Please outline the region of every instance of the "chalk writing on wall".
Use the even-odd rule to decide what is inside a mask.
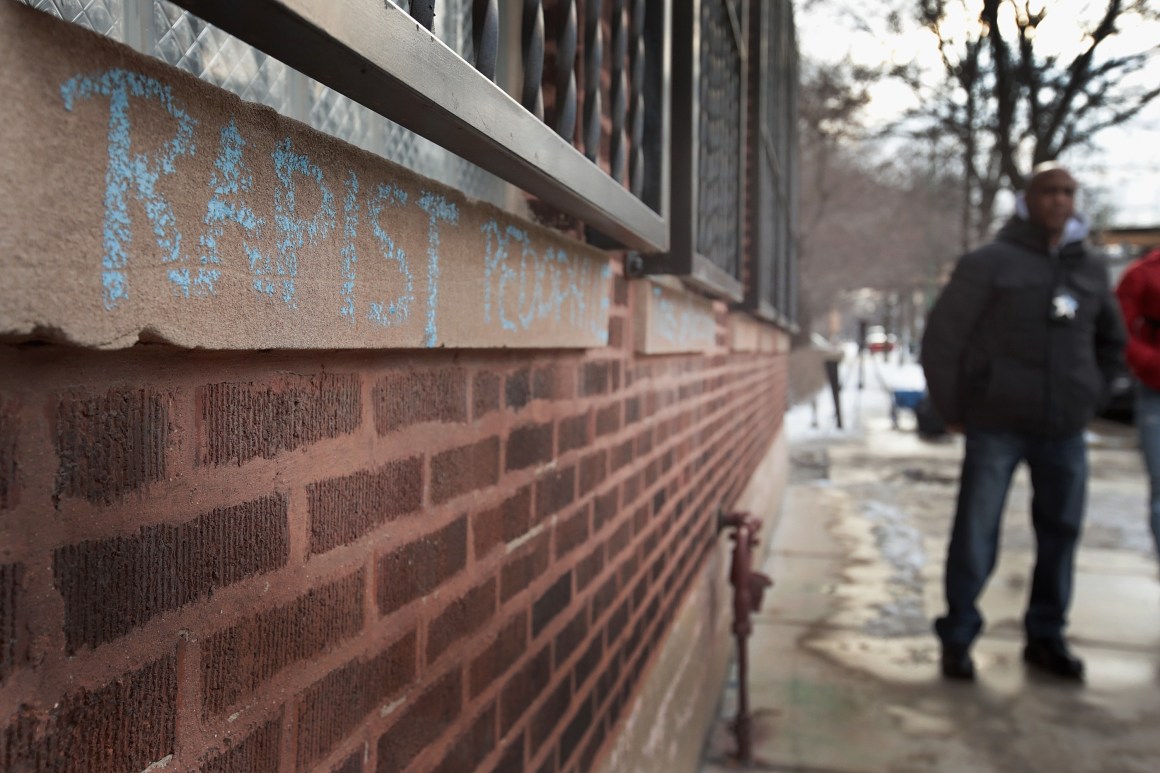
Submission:
[[[606,259],[508,219],[494,215],[464,219],[459,203],[419,182],[373,179],[374,166],[337,164],[333,152],[323,159],[293,136],[273,136],[236,116],[192,115],[167,83],[124,68],[69,77],[59,88],[65,110],[75,112],[103,100],[108,109],[100,282],[94,286],[107,313],[120,313],[141,288],[142,274],[131,270],[130,261],[149,263],[156,254],[173,297],[210,309],[224,291],[248,293],[253,302],[293,317],[332,319],[346,327],[413,328],[422,346],[443,344],[440,325],[445,305],[471,298],[472,325],[493,330],[513,345],[545,323],[581,334],[590,344],[606,342],[611,271]],[[445,298],[448,280],[459,289],[453,299]],[[188,190],[209,182],[203,195]],[[190,217],[191,200],[199,212],[195,220]],[[310,292],[303,292],[303,281],[314,282]]]

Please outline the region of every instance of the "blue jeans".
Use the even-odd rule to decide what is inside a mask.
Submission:
[[[1160,555],[1160,393],[1138,383],[1135,412],[1140,444],[1150,483],[1150,525],[1157,551]]]
[[[969,646],[982,630],[983,620],[976,603],[995,567],[999,547],[1001,518],[1012,476],[1020,461],[1028,462],[1033,490],[1031,516],[1038,547],[1030,599],[1024,622],[1028,639],[1062,638],[1071,597],[1075,551],[1080,534],[1085,505],[1087,474],[1087,452],[1082,432],[1063,439],[1046,439],[1017,434],[968,430],[956,512],[946,563],[945,588],[948,612],[934,623],[936,632],[945,645]]]

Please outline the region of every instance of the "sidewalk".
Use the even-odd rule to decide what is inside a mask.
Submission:
[[[904,417],[903,430],[891,429],[885,392],[868,380],[865,392],[844,391],[847,432],[831,432],[824,410],[816,432],[799,416],[788,417],[795,476],[763,570],[776,580],[750,638],[750,703],[754,718],[756,770],[843,773],[879,771],[1160,771],[1160,584],[1146,519],[1146,483],[1130,427],[1100,424],[1092,438],[1089,512],[1079,557],[1069,639],[1087,664],[1087,685],[1077,687],[1028,672],[1021,661],[1022,619],[1033,553],[1028,511],[1029,487],[1025,471],[1019,473],[1008,500],[1000,562],[981,603],[988,624],[974,651],[979,677],[975,684],[946,683],[938,675],[938,647],[929,622],[942,611],[941,577],[961,455],[961,440],[930,444],[919,440]],[[739,769],[729,757],[737,748],[728,728],[736,698],[732,684],[708,751],[705,773]]]

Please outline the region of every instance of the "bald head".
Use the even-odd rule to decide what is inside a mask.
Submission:
[[[1068,220],[1074,215],[1077,183],[1068,170],[1054,161],[1036,166],[1025,190],[1025,197],[1029,222],[1047,231],[1049,245],[1055,246],[1059,243]]]

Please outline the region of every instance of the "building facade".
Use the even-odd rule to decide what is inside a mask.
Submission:
[[[772,520],[785,486],[785,372],[795,312],[796,57],[791,3],[746,0],[370,1],[0,0],[0,67],[5,119],[0,125],[0,630],[0,769],[15,771],[494,771],[695,770],[732,653],[727,540],[719,535],[718,514],[740,508]]]

